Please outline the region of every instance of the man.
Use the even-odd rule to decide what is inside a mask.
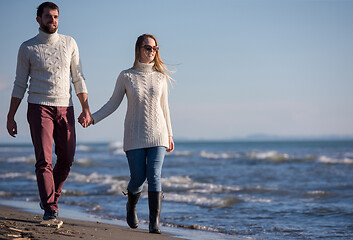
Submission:
[[[28,80],[30,76],[28,91],[28,105],[27,118],[29,125],[36,158],[35,170],[42,208],[45,212],[43,218],[45,220],[58,219],[58,201],[64,183],[68,175],[73,162],[76,144],[74,111],[71,96],[70,72],[73,85],[82,107],[82,112],[79,118],[91,122],[91,117],[87,96],[87,91],[82,72],[77,44],[73,38],[57,33],[59,13],[59,7],[51,2],[44,2],[38,7],[36,20],[39,24],[39,34],[21,45],[19,49],[16,74],[9,111],[7,118],[7,129],[10,135],[14,137],[17,133],[17,126],[14,118],[28,85]],[[53,141],[55,145],[55,152],[57,159],[54,169],[52,167],[52,157]]]

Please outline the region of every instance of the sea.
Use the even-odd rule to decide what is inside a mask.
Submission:
[[[353,239],[353,141],[345,140],[316,140],[295,140],[283,141],[175,141],[175,151],[166,155],[162,173],[163,201],[162,205],[161,224],[162,231],[187,239]],[[79,218],[86,215],[85,220],[96,219],[107,222],[111,221],[125,226],[126,211],[125,207],[127,198],[124,194],[129,180],[129,171],[126,157],[123,151],[121,142],[77,144],[75,161],[65,185],[59,203],[61,212],[70,211]],[[31,144],[0,144],[0,202],[28,203],[40,213],[39,200],[34,169],[34,152]],[[145,183],[143,192],[137,206],[138,215],[142,228],[148,228],[148,214],[147,183]]]

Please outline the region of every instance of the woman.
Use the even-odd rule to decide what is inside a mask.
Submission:
[[[168,102],[168,79],[170,82],[170,78],[166,73],[166,69],[160,57],[157,39],[153,35],[145,34],[138,37],[135,47],[135,61],[132,68],[122,71],[117,80],[114,91],[110,99],[102,108],[92,115],[94,125],[115,111],[119,106],[122,101],[125,94],[128,100],[128,104],[124,127],[124,150],[128,160],[130,172],[130,180],[128,186],[128,201],[126,206],[127,212],[127,223],[132,228],[138,228],[138,220],[136,212],[136,205],[142,191],[144,183],[147,177],[148,185],[149,219],[150,217],[149,230],[150,233],[160,233],[159,224],[161,209],[162,188],[161,185],[161,171],[166,151],[173,152],[174,148]],[[81,118],[80,122],[85,122]]]

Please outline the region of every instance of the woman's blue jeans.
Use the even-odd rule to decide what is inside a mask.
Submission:
[[[128,189],[132,194],[136,194],[142,192],[144,182],[147,177],[148,185],[148,191],[162,191],[161,178],[162,165],[163,165],[166,149],[167,148],[160,146],[156,147],[137,149],[126,151],[126,157],[127,155],[130,171],[130,181],[128,185]]]

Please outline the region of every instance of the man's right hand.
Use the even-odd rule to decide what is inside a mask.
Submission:
[[[17,133],[17,125],[15,120],[13,119],[8,119],[7,122],[7,128],[8,132],[12,137],[16,137]]]
[[[11,100],[9,111],[7,115],[7,127],[8,133],[13,137],[17,137],[14,135],[17,135],[17,125],[15,119],[14,121],[15,115],[20,104],[22,99],[14,97],[12,97]]]

